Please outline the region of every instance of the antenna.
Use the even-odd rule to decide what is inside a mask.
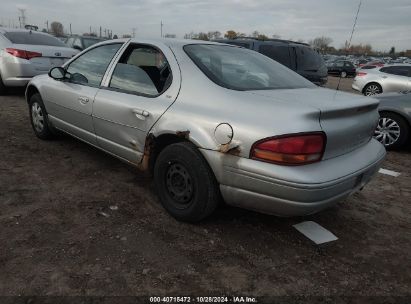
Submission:
[[[358,17],[362,3],[362,0],[360,0],[359,3],[357,11],[354,22],[350,37],[350,38],[346,47],[346,57],[348,54],[349,49],[351,46],[351,44],[354,32],[355,32],[356,25],[357,23]],[[336,90],[338,91],[340,86],[341,80],[341,73],[340,76]]]

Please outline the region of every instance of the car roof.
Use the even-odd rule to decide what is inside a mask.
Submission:
[[[81,35],[69,35],[65,37],[68,38],[84,38],[98,40],[106,40],[110,38],[105,37],[97,37],[93,36]]]
[[[217,45],[225,45],[221,43],[216,42],[200,40],[184,39],[166,38],[150,39],[128,38],[121,38],[119,39],[113,39],[104,41],[98,44],[99,45],[108,43],[112,43],[117,41],[119,42],[123,42],[130,41],[131,43],[142,44],[151,44],[155,45],[159,44],[163,44],[169,47],[182,47],[186,45],[198,44]],[[224,44],[226,45],[232,47],[238,47],[228,44]]]
[[[411,64],[403,63],[394,63],[390,64],[387,64],[383,67],[398,66],[404,66],[411,67]]]
[[[43,32],[39,31],[23,29],[9,28],[0,27],[0,32],[1,34],[17,32],[29,33],[30,32],[42,35],[53,36],[48,33]],[[54,35],[53,37],[55,37]]]
[[[239,38],[229,39],[217,39],[213,41],[215,41],[224,43],[225,42],[246,42],[252,43],[250,42],[261,44],[273,45],[278,44],[298,45],[303,46],[309,46],[309,44],[301,42],[291,41],[293,40],[273,39],[261,39],[250,37],[237,37]]]
[[[39,31],[23,29],[16,28],[12,28],[0,27],[0,31],[1,33],[14,32],[34,32],[44,34],[48,34],[40,31]]]

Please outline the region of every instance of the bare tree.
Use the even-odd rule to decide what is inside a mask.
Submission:
[[[251,34],[251,37],[257,38],[260,34],[256,29],[255,32],[254,30]]]
[[[318,37],[310,41],[309,43],[313,48],[318,50],[322,53],[328,52],[327,51],[330,45],[333,41],[332,38],[323,36],[319,37]]]
[[[51,32],[56,36],[64,36],[64,28],[62,24],[62,23],[55,21],[53,22],[52,22],[50,26],[51,26]]]
[[[202,40],[208,41],[209,39],[207,33],[201,32],[197,34],[197,38],[195,39]]]
[[[208,40],[219,39],[221,37],[221,33],[218,31],[209,31],[207,34]]]

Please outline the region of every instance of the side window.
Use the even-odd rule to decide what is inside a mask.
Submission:
[[[70,82],[88,85],[93,86],[99,86],[107,68],[112,59],[122,44],[116,43],[118,44],[109,44],[101,46],[94,48],[77,58],[75,61],[71,62],[67,69],[70,78]]]
[[[390,66],[392,67],[387,67],[380,69],[380,71],[386,73],[394,75],[403,76],[409,76],[409,72],[408,67],[404,66]]]
[[[259,48],[259,52],[276,61],[288,67],[291,67],[289,48],[288,46],[281,46],[265,45],[261,45]]]
[[[342,68],[344,66],[344,62],[336,62],[335,65],[337,67]]]
[[[132,45],[124,53],[115,67],[109,87],[116,89],[123,90],[127,92],[140,94],[144,95],[155,96],[165,91],[171,83],[172,77],[169,65],[163,53],[154,47],[143,45]]]

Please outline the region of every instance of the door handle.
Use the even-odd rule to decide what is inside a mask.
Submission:
[[[85,104],[89,102],[89,98],[88,97],[80,96],[79,98],[78,96],[78,101],[83,104]]]
[[[132,109],[132,111],[138,119],[145,120],[145,118],[146,118],[150,115],[148,111],[140,109]]]

